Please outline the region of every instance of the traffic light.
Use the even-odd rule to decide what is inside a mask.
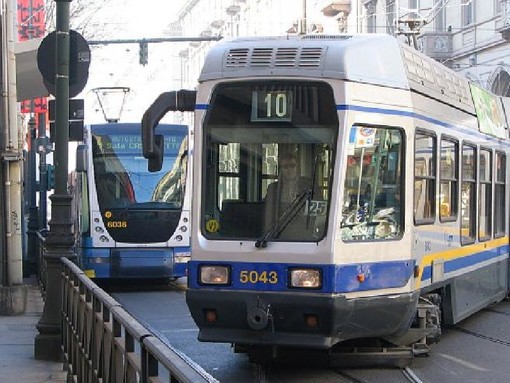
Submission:
[[[47,172],[46,174],[47,178],[46,189],[49,191],[55,188],[55,172],[54,165],[47,164]]]
[[[139,43],[139,63],[144,66],[148,64],[148,43],[144,41]]]

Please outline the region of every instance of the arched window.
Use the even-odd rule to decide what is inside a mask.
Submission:
[[[488,82],[490,89],[494,94],[502,96],[510,96],[510,72],[509,74],[510,69],[500,65],[496,69],[493,73],[489,78]]]

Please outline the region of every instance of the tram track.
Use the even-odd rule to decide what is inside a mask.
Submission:
[[[347,379],[348,380],[344,383],[368,383],[367,381],[359,379],[344,371],[336,371],[336,373],[345,379]]]
[[[495,338],[476,332],[463,328],[461,327],[455,326],[451,328],[451,329],[462,333],[476,337],[482,339],[498,344],[510,347],[510,342]]]
[[[407,367],[406,367],[401,370],[405,378],[411,383],[423,383],[421,379],[417,376],[411,368]]]
[[[411,368],[407,367],[405,367],[400,370],[400,371],[407,382],[412,383],[423,383],[422,381]],[[344,371],[336,371],[336,373],[345,379],[347,379],[347,383],[370,383],[373,381],[369,381],[362,379],[356,377],[351,374]]]
[[[486,308],[482,311],[485,311],[502,315],[510,317],[510,313],[504,311],[491,308]]]

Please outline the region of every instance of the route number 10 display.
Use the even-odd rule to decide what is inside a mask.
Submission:
[[[287,90],[263,91],[257,90],[252,92],[252,104],[251,121],[291,121],[291,114],[293,105],[292,98],[292,92]]]

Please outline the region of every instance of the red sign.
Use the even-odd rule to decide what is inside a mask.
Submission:
[[[45,23],[45,0],[17,0],[17,11],[18,33],[18,41],[24,41],[45,36],[45,32],[46,28]],[[47,113],[47,97],[28,100],[21,102],[21,113]]]
[[[21,113],[46,113],[48,110],[47,102],[47,98],[46,97],[42,97],[32,100],[26,100],[21,102]],[[32,104],[33,101],[33,106]]]
[[[17,6],[18,10],[17,14],[18,28],[18,41],[24,41],[39,37],[44,37],[45,33],[45,12],[44,8],[45,2],[44,0],[17,0]]]

